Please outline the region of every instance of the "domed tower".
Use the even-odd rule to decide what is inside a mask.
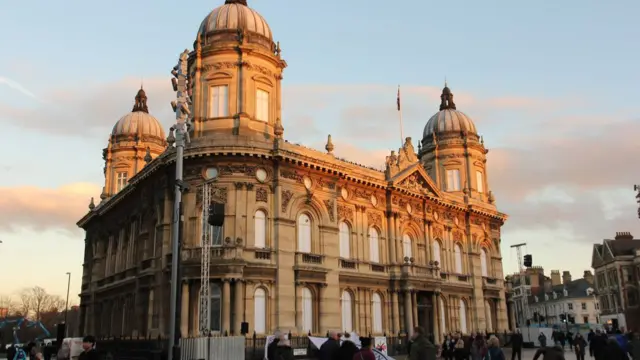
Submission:
[[[287,64],[280,56],[279,44],[274,43],[271,29],[263,17],[257,12],[249,7],[246,0],[226,0],[222,6],[216,8],[207,15],[200,26],[194,46],[195,50],[189,55],[189,71],[191,78],[193,109],[192,139],[206,136],[226,134],[264,140],[282,136],[283,130],[280,120],[281,116],[281,87],[282,73]]]
[[[475,125],[471,118],[464,113],[458,110],[454,100],[454,95],[445,83],[441,97],[440,111],[431,117],[425,126],[419,154],[421,162],[429,174],[443,191],[456,195],[489,203],[493,203],[493,196],[490,191],[487,179],[486,156],[488,151],[484,146],[482,138],[479,136]]]
[[[159,121],[148,112],[146,92],[141,88],[137,93],[132,111],[121,118],[114,126],[107,147],[103,151],[105,182],[101,199],[107,199],[123,189],[127,184],[129,179],[139,172],[145,165],[165,151],[167,145],[163,128]]]

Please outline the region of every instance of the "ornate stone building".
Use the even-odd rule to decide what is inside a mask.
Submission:
[[[398,333],[419,324],[439,336],[447,331],[507,330],[506,308],[499,232],[507,216],[497,211],[489,185],[486,163],[486,150],[471,118],[456,109],[451,91],[445,86],[439,111],[428,120],[417,153],[409,137],[399,152],[388,155],[384,172],[335,158],[330,135],[324,152],[318,151],[284,141],[285,120],[281,116],[281,82],[286,64],[265,20],[242,0],[228,0],[205,17],[189,57],[193,103],[191,142],[185,150],[185,180],[192,189],[183,196],[184,220],[181,258],[182,334],[197,335],[199,320],[200,267],[202,234],[211,230],[202,220],[202,184],[209,184],[211,201],[225,204],[225,226],[216,229],[211,253],[209,324],[212,331],[240,333],[241,322],[248,321],[250,333],[267,334],[278,328],[295,333],[325,333],[328,329],[352,330],[366,334]],[[136,106],[133,112],[117,122],[105,153],[105,190],[101,200],[77,224],[87,231],[81,299],[81,319],[85,332],[101,335],[137,334],[146,335],[168,334],[172,220],[175,150],[163,140],[163,131],[145,107]]]

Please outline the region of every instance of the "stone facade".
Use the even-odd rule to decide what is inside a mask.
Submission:
[[[185,150],[185,181],[192,189],[184,194],[181,261],[181,329],[183,337],[199,333],[200,258],[202,253],[203,219],[202,186],[209,183],[212,201],[224,204],[224,226],[217,232],[211,252],[209,325],[212,331],[240,333],[241,322],[249,322],[249,333],[267,334],[277,329],[299,333],[323,334],[330,329],[354,331],[364,334],[398,333],[419,325],[440,337],[445,331],[504,330],[508,329],[499,232],[507,216],[497,211],[488,185],[484,144],[476,133],[443,126],[424,136],[416,153],[409,137],[403,147],[389,155],[384,172],[336,158],[330,136],[324,153],[285,141],[281,109],[281,81],[286,62],[281,58],[279,44],[273,42],[270,31],[242,28],[251,12],[237,11],[238,20],[199,34],[189,58],[193,102],[191,142]],[[77,224],[87,231],[80,315],[84,333],[103,335],[168,335],[169,302],[175,150],[170,147],[139,171],[122,190],[103,199]],[[244,4],[230,1],[214,11],[229,11]],[[447,87],[442,96],[454,99]]]

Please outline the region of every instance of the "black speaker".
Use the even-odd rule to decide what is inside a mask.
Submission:
[[[58,347],[62,345],[63,340],[65,337],[66,328],[66,324],[62,323],[58,324],[57,323],[56,332],[57,336],[56,337]]]
[[[242,322],[241,325],[241,335],[245,335],[249,333],[249,323],[247,322]]]
[[[218,203],[212,203],[209,205],[208,224],[212,226],[223,226],[224,222],[225,205]]]

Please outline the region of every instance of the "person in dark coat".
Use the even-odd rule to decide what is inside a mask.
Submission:
[[[339,334],[335,331],[330,331],[328,340],[320,347],[319,352],[319,360],[336,360],[340,346]]]
[[[564,351],[561,347],[556,345],[557,346],[541,348],[537,350],[532,360],[538,360],[541,355],[543,360],[565,360]]]
[[[274,338],[271,343],[267,346],[267,359],[270,360],[276,360],[276,352],[277,346],[283,335],[280,331],[276,331],[274,334]]]
[[[82,344],[83,352],[79,355],[78,360],[100,360],[100,356],[95,349],[96,340],[94,336],[84,336]]]
[[[414,332],[412,336],[412,340],[413,344],[410,351],[408,359],[411,360],[435,360],[436,350],[435,345],[428,340],[424,330],[422,327],[415,327]]]
[[[353,360],[376,360],[376,357],[371,348],[373,343],[371,338],[367,337],[365,338],[360,338],[361,343],[361,347],[360,351],[355,354],[352,359]]]
[[[595,334],[590,343],[590,348],[592,348],[593,353],[595,360],[605,360],[607,359],[606,355],[607,339],[606,335],[601,333],[598,329]]]
[[[523,337],[519,329],[515,329],[517,330],[512,334],[511,338],[507,344],[505,344],[505,346],[511,344],[512,349],[512,353],[511,360],[515,359],[517,353],[518,360],[522,360],[522,355]]]
[[[275,354],[275,359],[273,360],[294,360],[294,355],[293,350],[288,339],[284,339],[279,341],[276,347]]]
[[[595,335],[595,334],[592,328],[587,335],[587,340],[589,348],[590,357],[592,357],[594,356],[593,351],[593,349],[591,345],[591,342]]]
[[[338,352],[337,360],[352,360],[354,355],[358,352],[358,348],[353,342],[351,338],[349,333],[345,333],[343,341]]]
[[[14,360],[15,356],[17,352],[15,345],[11,345],[7,350],[7,360]]]
[[[607,340],[605,352],[606,352],[604,359],[609,360],[627,360],[629,359],[626,352],[622,349],[615,338],[611,338]]]
[[[575,350],[577,360],[584,360],[586,351],[587,343],[586,341],[580,333],[578,333],[575,337],[572,343]]]

